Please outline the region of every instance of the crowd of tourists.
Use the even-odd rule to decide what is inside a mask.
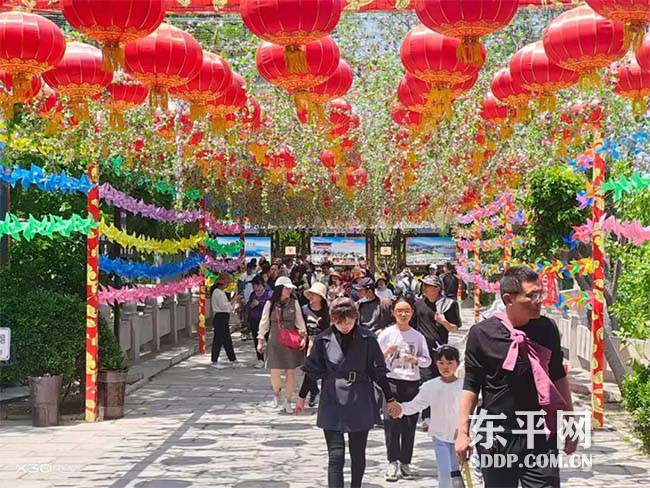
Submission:
[[[473,326],[468,335],[464,360],[465,380],[456,376],[461,363],[460,351],[449,343],[449,334],[462,327],[458,297],[465,292],[452,263],[430,267],[427,275],[418,278],[406,267],[392,280],[384,273],[375,275],[361,258],[355,267],[338,270],[329,262],[323,262],[318,270],[306,259],[250,262],[237,283],[237,291],[230,299],[224,291],[233,284],[231,275],[221,274],[211,293],[214,333],[211,363],[219,369],[238,365],[227,320],[239,304],[258,357],[256,367],[269,369],[273,394],[272,408],[286,414],[301,414],[307,406],[318,406],[317,425],[323,429],[328,452],[328,487],[344,487],[345,437],[347,433],[351,464],[351,487],[360,487],[365,469],[368,432],[376,425],[384,425],[387,463],[385,479],[390,482],[413,479],[416,475],[411,467],[418,419],[433,438],[440,487],[462,486],[461,465],[470,453],[470,415],[475,412],[480,394],[486,414],[506,414],[500,422],[507,442],[506,452],[524,456],[528,447],[515,432],[521,411],[538,411],[548,403],[537,398],[540,390],[557,394],[553,399],[566,410],[571,410],[571,398],[564,372],[557,325],[541,315],[541,290],[536,273],[520,266],[507,271],[501,283],[501,297],[506,310]],[[482,469],[486,487],[552,487],[559,486],[558,467],[498,468],[489,466]],[[515,356],[516,366],[505,372],[508,355],[521,344],[535,350],[534,358],[546,358],[541,375],[525,355]],[[552,454],[556,444],[545,435],[536,437],[531,452]],[[293,408],[297,368],[305,373]],[[220,362],[220,349],[224,348],[229,362]],[[567,445],[566,453],[576,448]]]

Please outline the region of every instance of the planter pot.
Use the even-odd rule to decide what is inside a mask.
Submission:
[[[55,426],[59,424],[59,413],[60,393],[62,382],[62,375],[45,376],[28,378],[30,388],[32,407],[32,422],[34,427],[44,427]]]
[[[99,417],[104,420],[118,419],[123,417],[125,397],[125,389],[128,373],[127,371],[99,371],[98,376],[98,395]]]

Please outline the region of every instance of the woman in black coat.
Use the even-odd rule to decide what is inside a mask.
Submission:
[[[333,325],[317,336],[310,354],[306,359],[302,368],[305,375],[296,408],[296,415],[304,411],[305,399],[312,384],[320,379],[322,384],[317,420],[317,425],[324,430],[328,451],[328,488],[340,488],[344,487],[343,470],[345,455],[344,433],[348,434],[349,447],[351,459],[352,488],[361,487],[366,464],[365,453],[368,433],[380,419],[374,393],[373,381],[380,386],[385,395],[389,414],[397,408],[397,404],[391,394],[387,378],[384,356],[373,333],[358,325],[358,311],[356,305],[350,298],[335,299],[330,308],[330,321]]]

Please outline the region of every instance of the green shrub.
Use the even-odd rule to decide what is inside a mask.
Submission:
[[[46,374],[62,374],[64,386],[81,382],[85,373],[85,302],[76,295],[68,295],[62,292],[27,286],[23,280],[12,279],[10,270],[2,270],[0,274],[0,326],[10,327],[12,332],[12,357],[10,365],[0,369],[0,385],[7,386],[27,383],[27,376],[40,376]],[[103,352],[100,356],[100,367],[107,368],[124,369],[125,363],[124,357],[110,327],[102,323],[100,327],[99,345]]]
[[[637,362],[633,367],[633,372],[624,378],[623,387],[623,407],[630,412],[632,416],[634,425],[634,429],[643,443],[646,449],[650,449],[650,365],[643,365]]]

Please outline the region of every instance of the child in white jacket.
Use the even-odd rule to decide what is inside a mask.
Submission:
[[[433,439],[438,468],[438,479],[440,488],[452,488],[452,474],[460,477],[458,459],[454,450],[454,442],[459,413],[459,403],[462,390],[462,380],[459,380],[456,374],[460,362],[458,349],[448,345],[444,345],[438,348],[436,356],[436,364],[441,376],[426,382],[422,384],[416,397],[412,400],[401,404],[401,411],[398,417],[405,415],[413,415],[430,406],[432,415],[429,424],[429,431]]]

